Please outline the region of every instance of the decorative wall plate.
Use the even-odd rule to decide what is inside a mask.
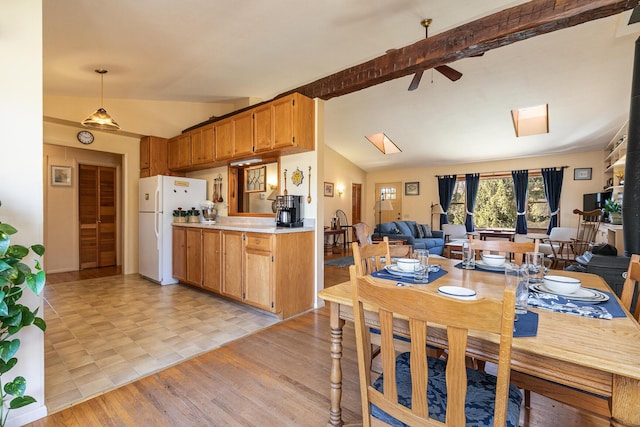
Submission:
[[[300,186],[302,184],[304,176],[303,177],[303,173],[299,168],[295,168],[297,169],[293,172],[291,179],[292,179],[292,183],[296,185],[296,186]]]

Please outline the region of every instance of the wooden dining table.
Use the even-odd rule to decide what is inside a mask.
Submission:
[[[611,426],[640,426],[640,326],[625,309],[627,316],[610,319],[599,319],[540,309],[531,309],[539,314],[537,336],[513,338],[511,370],[610,398],[611,414]],[[332,362],[329,381],[331,403],[328,426],[343,426],[341,406],[342,390],[342,368],[341,364],[343,331],[344,321],[353,321],[352,285],[349,281],[321,290],[318,295],[330,305],[330,355]],[[454,266],[460,261],[444,259],[436,260],[448,273],[427,285],[411,285],[421,288],[426,292],[437,292],[440,286],[451,285],[467,287],[475,290],[479,298],[485,297],[502,298],[504,286],[504,274],[477,270],[464,270]],[[469,356],[490,361],[497,360],[498,344],[496,337],[470,332],[468,347]],[[566,271],[554,271],[549,273],[579,278],[585,287],[612,293],[605,281],[598,275]],[[427,341],[433,345],[446,347],[446,332],[436,327],[430,327]],[[395,327],[397,333],[408,333],[408,327],[400,320]],[[365,320],[372,326],[377,326],[377,319],[374,313],[368,313]],[[396,281],[373,279],[395,287]]]

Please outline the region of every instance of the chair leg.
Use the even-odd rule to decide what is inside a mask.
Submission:
[[[531,408],[531,401],[530,403],[531,398],[531,394],[530,390],[526,389],[524,391],[524,400],[526,410]]]

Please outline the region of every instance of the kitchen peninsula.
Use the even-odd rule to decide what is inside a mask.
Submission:
[[[173,276],[181,282],[258,308],[276,314],[281,320],[313,308],[315,295],[314,284],[314,227],[284,228],[276,227],[271,218],[267,223],[260,218],[253,222],[222,222],[217,224],[195,223],[177,223],[173,225]]]

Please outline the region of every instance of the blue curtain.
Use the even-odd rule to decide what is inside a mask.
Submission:
[[[450,206],[456,182],[456,175],[450,175],[446,176],[438,176],[438,180],[439,200],[445,214],[441,214],[440,225],[448,223],[448,217],[446,212],[448,211]]]
[[[515,227],[516,234],[527,234],[527,223],[526,216],[527,200],[528,178],[528,170],[520,170],[518,171],[512,171],[512,176],[514,183],[514,189],[517,215]]]
[[[559,203],[561,194],[564,168],[543,168],[541,171],[544,184],[545,196],[548,203],[551,215],[548,228],[547,229],[547,234],[549,234],[552,228],[557,227],[558,223]]]
[[[474,220],[473,216],[479,183],[480,178],[480,174],[465,174],[466,186],[466,207],[465,224],[467,232],[474,232]]]

